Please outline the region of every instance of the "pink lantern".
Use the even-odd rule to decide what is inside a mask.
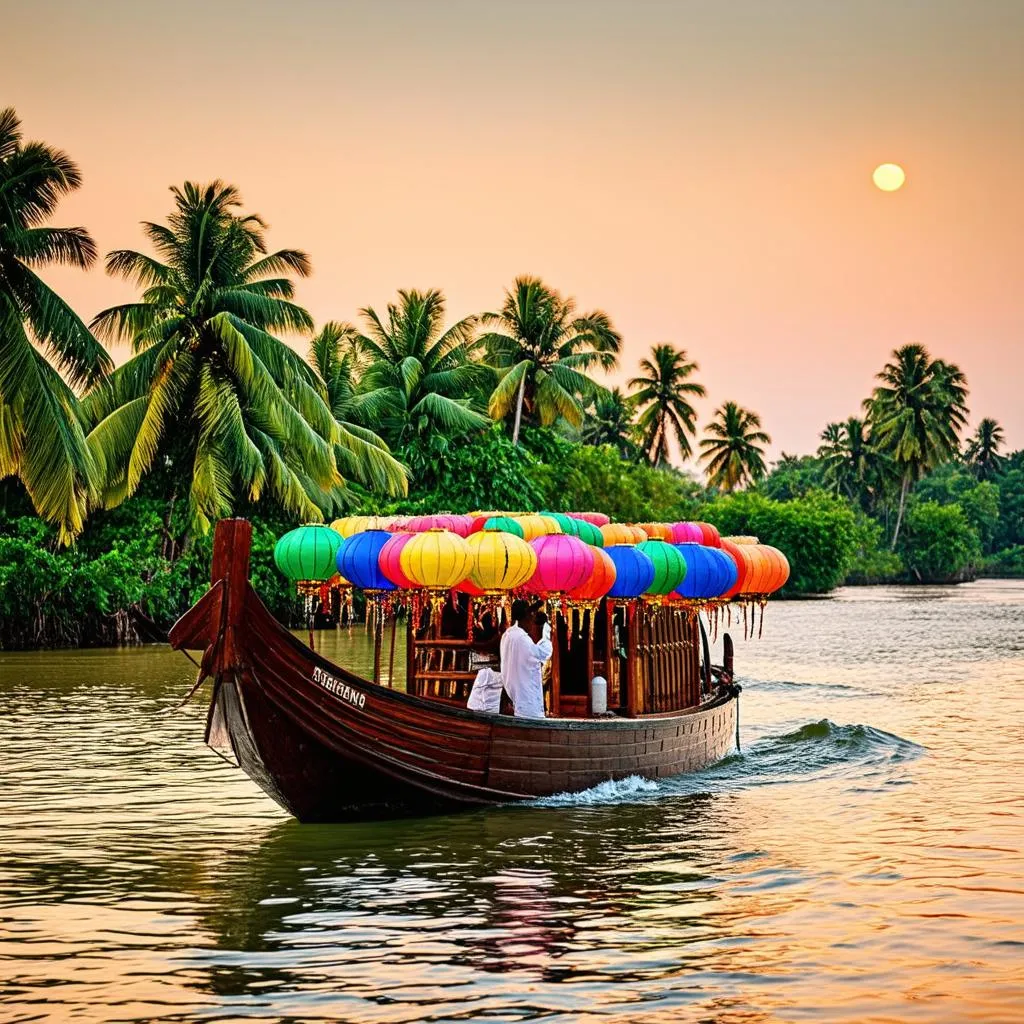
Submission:
[[[567,513],[570,517],[579,519],[588,522],[598,527],[606,525],[610,522],[610,517],[604,513],[594,512],[572,512]]]
[[[672,525],[672,539],[674,543],[691,543],[704,544],[704,535],[698,523],[692,522],[677,522]]]
[[[416,589],[419,585],[407,577],[401,568],[400,561],[401,552],[407,543],[413,539],[413,533],[395,533],[381,548],[378,557],[378,564],[381,571],[397,588],[407,590]]]
[[[587,544],[575,537],[562,534],[551,534],[539,537],[530,542],[538,558],[537,569],[525,585],[527,589],[539,594],[564,593],[580,587],[590,579],[594,568],[594,553]]]

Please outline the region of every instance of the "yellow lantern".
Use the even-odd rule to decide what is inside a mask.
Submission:
[[[429,590],[442,590],[449,589],[464,581],[469,574],[472,563],[472,554],[466,540],[454,533],[440,529],[432,529],[415,535],[401,550],[400,559],[401,570],[410,580]]]
[[[471,551],[472,559],[469,577],[475,585],[486,592],[507,591],[523,585],[533,574],[537,564],[537,554],[528,543],[513,534],[497,531],[482,531],[470,535],[466,542]]]
[[[603,538],[605,547],[616,545],[631,545],[637,542],[635,528],[625,524],[615,523],[601,526],[600,530]],[[641,531],[643,539],[647,539],[645,534]]]
[[[348,516],[333,521],[330,527],[346,539],[356,534],[370,530],[386,530],[394,517],[370,516]]]
[[[527,514],[516,517],[517,521],[523,530],[524,540],[529,541],[541,536],[563,533],[560,525],[552,517],[533,514]]]

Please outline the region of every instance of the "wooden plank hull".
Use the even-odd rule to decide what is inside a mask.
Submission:
[[[565,719],[528,720],[479,713],[376,685],[317,655],[275,620],[247,582],[247,546],[244,563],[219,573],[233,543],[218,534],[214,557],[215,578],[224,579],[171,632],[175,647],[205,647],[203,667],[216,680],[206,739],[226,738],[240,765],[275,801],[301,821],[333,821],[428,813],[526,800],[587,789],[605,781],[637,775],[655,780],[703,768],[733,751],[738,715],[736,689],[728,686],[700,707],[681,712],[643,718]]]

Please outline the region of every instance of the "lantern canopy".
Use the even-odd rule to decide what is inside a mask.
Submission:
[[[601,527],[610,523],[610,519],[608,515],[598,512],[573,512],[568,514],[573,518],[588,522],[598,527]]]
[[[391,527],[396,517],[386,516],[348,516],[332,521],[331,526],[342,538],[347,538],[357,533],[372,530],[383,530]]]
[[[604,548],[604,552],[612,559],[616,570],[616,580],[608,592],[608,596],[623,599],[637,598],[647,590],[655,579],[655,568],[651,558],[638,548],[631,545],[612,545]]]
[[[485,530],[471,535],[467,541],[471,556],[469,579],[482,592],[506,591],[522,586],[533,574],[537,565],[537,555],[533,548],[522,539],[510,533]]]
[[[698,522],[694,524],[701,530],[702,536],[702,543],[707,546],[717,548],[721,548],[721,540],[719,532],[717,528],[711,524],[703,522]]]
[[[543,594],[558,594],[573,590],[587,581],[593,570],[594,558],[593,549],[575,537],[557,534],[538,537],[530,543],[537,556],[537,568],[526,584],[529,590]]]
[[[275,563],[282,573],[294,583],[303,582],[325,582],[334,575],[336,568],[335,557],[344,539],[332,528],[317,523],[296,528],[283,535],[275,545],[274,554]]]
[[[469,574],[472,558],[468,542],[457,534],[447,530],[431,529],[424,533],[416,533],[400,553],[400,563],[403,573],[418,585],[433,590],[450,589],[463,581]]]
[[[593,569],[589,577],[584,583],[568,592],[567,596],[570,601],[583,602],[597,602],[607,595],[615,583],[616,577],[616,566],[610,555],[600,547],[591,546],[591,550],[594,556],[594,564]]]
[[[337,570],[356,587],[366,590],[394,590],[396,585],[381,570],[379,562],[380,551],[394,535],[384,530],[372,530],[356,533],[346,539],[337,554],[336,560]]]
[[[562,533],[568,535],[575,536],[579,536],[578,525],[580,521],[573,518],[565,514],[550,512],[540,512],[541,518],[550,519],[557,523]]]
[[[661,539],[670,542],[674,542],[673,529],[670,524],[660,523],[642,523],[637,525],[645,534],[649,539]]]
[[[655,573],[653,580],[646,589],[646,593],[655,596],[664,596],[676,589],[684,580],[687,570],[687,563],[676,546],[659,538],[648,540],[636,545],[637,549],[649,557],[654,565]]]
[[[603,547],[605,543],[603,535],[600,528],[585,520],[574,519],[575,525],[575,535],[590,546]]]
[[[605,546],[633,544],[637,542],[637,532],[641,533],[640,540],[646,539],[646,534],[629,525],[618,523],[613,524],[609,523],[600,527]]]
[[[721,538],[721,549],[731,556],[737,565],[737,579],[733,586],[721,596],[727,600],[746,593],[746,587],[748,579],[752,574],[754,569],[752,557],[749,552],[751,546],[747,544],[738,545],[731,538]]]
[[[699,525],[693,522],[677,522],[672,525],[672,539],[675,544],[691,543],[704,544],[704,534]]]

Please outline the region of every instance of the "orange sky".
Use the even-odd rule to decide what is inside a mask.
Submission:
[[[915,340],[961,365],[971,384],[972,423],[989,414],[1003,422],[1011,447],[1024,446],[1024,280],[1024,4],[1018,0],[732,0],[728,3],[570,0],[234,3],[11,0],[0,17],[11,38],[0,73],[0,105],[14,103],[28,135],[63,147],[81,164],[86,186],[62,207],[60,222],[87,224],[102,249],[142,246],[139,220],[164,218],[171,183],[220,177],[240,185],[248,207],[271,222],[270,242],[310,251],[316,272],[298,294],[317,319],[353,319],[359,306],[384,304],[398,287],[442,287],[454,316],[496,307],[515,274],[535,273],[589,307],[606,308],[625,337],[622,379],[651,344],[666,341],[688,348],[709,391],[700,423],[726,398],[755,408],[774,439],[771,453],[811,451],[824,422],[853,414],[892,347]],[[48,275],[84,316],[132,295],[131,288],[96,272]],[[871,185],[871,169],[884,160],[903,164],[909,181],[900,194],[882,194]]]

